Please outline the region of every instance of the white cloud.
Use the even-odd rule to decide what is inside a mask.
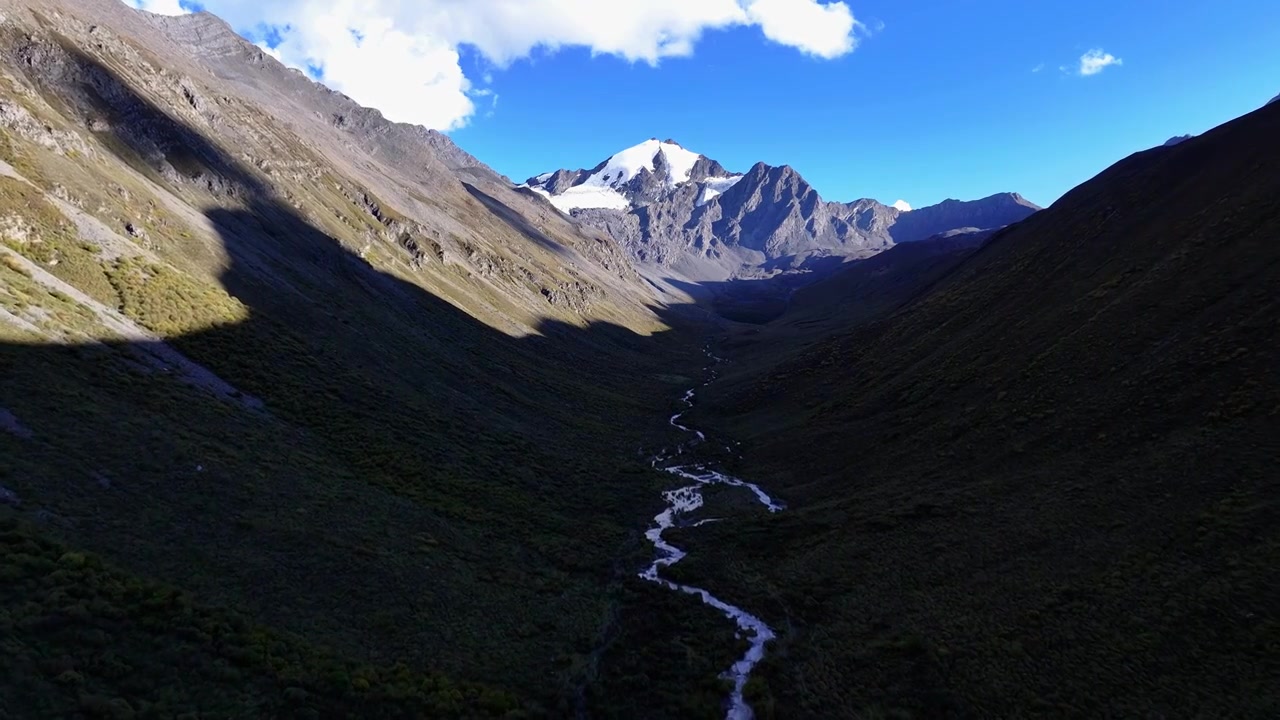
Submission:
[[[1106,67],[1114,65],[1119,66],[1123,64],[1123,60],[1099,49],[1092,49],[1080,56],[1078,72],[1081,76],[1091,76],[1102,72]]]
[[[654,64],[664,58],[690,55],[705,31],[741,26],[757,26],[768,40],[820,58],[836,58],[856,48],[856,32],[862,28],[846,3],[825,0],[501,0],[200,0],[199,4],[227,20],[240,31],[273,27],[280,36],[273,53],[289,66],[321,69],[325,84],[383,112],[388,118],[445,130],[461,127],[475,112],[476,91],[459,64],[459,46],[470,46],[498,69],[541,48],[551,51],[568,46],[587,47],[594,53]],[[165,14],[182,14],[179,0],[123,0],[136,7]]]
[[[189,12],[185,8],[181,7],[179,0],[126,0],[126,2],[136,8],[146,10],[155,14],[168,15],[180,15]]]
[[[758,24],[767,38],[781,44],[797,48],[809,54],[828,59],[846,54],[855,48],[857,41],[853,33],[858,24],[848,6],[842,2],[825,4],[809,0],[748,0],[746,7],[747,14],[753,24]]]
[[[1044,70],[1046,64],[1040,63],[1030,70],[1033,73],[1038,73]]]

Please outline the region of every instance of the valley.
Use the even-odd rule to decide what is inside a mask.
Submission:
[[[672,140],[648,139],[583,170],[555,170],[513,182],[435,130],[394,122],[286,66],[212,14],[152,15],[115,0],[0,0],[0,692],[0,716],[17,718],[472,717],[678,718],[1272,716],[1280,712],[1280,547],[1277,233],[1280,228],[1280,102],[1209,131],[1126,157],[1044,209],[1013,192],[923,206],[825,200],[793,167],[756,163],[737,172]]]
[[[670,582],[662,577],[661,570],[673,566],[684,558],[687,553],[663,540],[663,532],[674,527],[697,527],[716,522],[724,522],[723,518],[706,518],[695,521],[687,517],[704,506],[703,488],[726,485],[748,491],[771,513],[780,512],[785,508],[757,486],[713,469],[704,463],[688,462],[708,441],[706,434],[680,424],[684,413],[677,413],[669,419],[669,425],[693,437],[669,452],[663,452],[652,459],[653,466],[694,484],[663,492],[663,496],[668,506],[654,518],[654,525],[645,535],[659,555],[641,575],[644,579],[674,591],[699,597],[703,603],[722,612],[749,636],[750,646],[742,658],[723,674],[734,683],[728,702],[727,717],[733,720],[743,720],[753,717],[753,712],[745,699],[745,689],[753,669],[763,659],[767,644],[776,637],[774,631],[758,617],[713,595],[705,589]],[[697,388],[690,388],[681,399],[689,408],[693,407]],[[702,385],[707,386],[715,379],[714,364],[723,361],[707,351],[713,363],[708,369],[711,377]]]

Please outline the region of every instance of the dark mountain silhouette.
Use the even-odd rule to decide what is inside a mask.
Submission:
[[[1167,714],[1268,717],[1280,706],[1274,686],[1275,598],[1280,589],[1280,520],[1274,461],[1280,450],[1273,369],[1280,366],[1276,289],[1280,284],[1280,144],[1280,105],[1272,105],[1177,145],[1129,156],[1025,221],[996,234],[900,306],[837,305],[894,276],[854,266],[770,326],[724,338],[737,370],[710,388],[696,420],[742,438],[743,470],[779,494],[791,510],[754,529],[713,529],[677,539],[694,550],[681,567],[739,599],[751,595],[787,633],[760,681],[794,717],[850,716],[867,711],[934,717],[1045,713],[1072,716]]]
[[[985,230],[994,230],[1024,219],[1041,208],[1016,193],[1001,193],[974,201],[946,200],[941,203],[900,214],[889,230],[895,242],[900,243],[924,240],[946,232],[966,229]]]

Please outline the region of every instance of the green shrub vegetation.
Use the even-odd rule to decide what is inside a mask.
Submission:
[[[0,515],[0,636],[4,637],[0,663],[0,712],[16,717],[76,717],[117,719],[190,717],[211,718],[268,717],[291,718],[347,717],[528,717],[527,709],[511,694],[475,683],[456,683],[441,675],[414,670],[403,664],[379,666],[347,661],[297,636],[268,629],[235,612],[201,605],[184,591],[139,579],[106,564],[94,555],[71,551],[12,519]]]
[[[120,258],[106,266],[106,276],[117,297],[120,311],[146,328],[164,337],[171,337],[232,323],[247,318],[248,312],[244,306],[221,289],[195,280],[191,276],[160,264],[146,262],[139,258]]]
[[[384,273],[343,249],[384,226],[368,209],[344,198],[360,186],[345,179],[324,191],[305,170],[267,192],[260,177],[207,140],[138,97],[128,109],[164,148],[181,145],[179,179],[112,130],[92,133],[100,156],[71,161],[23,144],[79,204],[112,228],[130,221],[148,233],[136,255],[95,257],[53,205],[16,180],[0,188],[40,241],[13,244],[14,250],[165,339],[166,344],[235,387],[239,398],[221,399],[151,342],[121,342],[82,307],[9,266],[0,266],[0,302],[60,342],[34,345],[32,337],[0,322],[0,406],[32,430],[29,438],[0,431],[0,486],[22,498],[16,513],[35,524],[32,540],[99,557],[123,576],[183,589],[194,604],[240,614],[258,628],[329,649],[336,662],[390,669],[399,664],[458,682],[497,685],[529,713],[566,717],[587,700],[588,678],[611,672],[600,651],[627,596],[625,581],[648,555],[641,533],[667,479],[644,466],[642,449],[667,440],[662,415],[681,388],[662,375],[694,369],[699,361],[683,332],[649,337],[603,321],[545,319],[525,338],[492,329],[503,316],[533,323],[553,308],[525,307],[508,296],[506,277],[483,279],[463,268],[435,263],[408,282]],[[474,243],[504,274],[533,255],[503,222],[474,218],[494,238]],[[96,90],[75,83],[43,90],[79,117],[117,118]],[[119,661],[145,668],[153,638],[128,623],[112,632]],[[211,250],[167,208],[178,197],[203,210],[217,231]],[[218,707],[238,717],[258,716],[277,695],[237,695]],[[88,692],[95,708],[160,701],[105,686]],[[74,673],[63,684],[40,684],[30,691],[57,714]],[[605,313],[653,329],[662,323],[629,304],[619,312],[604,298]],[[707,662],[680,665],[673,688],[705,682]],[[700,622],[671,628],[691,645],[705,642]],[[402,215],[369,194],[382,216],[397,222]],[[386,714],[414,716],[420,706],[401,704]],[[270,200],[276,194],[295,198],[301,210]],[[324,168],[324,159],[304,153],[300,158]],[[332,700],[309,684],[298,690]],[[329,215],[322,228],[306,219]],[[9,32],[0,42],[27,42]],[[151,182],[172,195],[162,201]]]
[[[5,240],[6,245],[44,267],[50,273],[76,287],[92,297],[109,305],[115,305],[115,292],[108,281],[98,256],[97,248],[80,240],[73,225],[44,197],[43,192],[17,179],[0,176],[0,217],[27,236],[21,240],[11,237]]]
[[[785,630],[760,674],[787,717],[883,716],[1276,717],[1280,710],[1280,496],[1276,491],[1280,352],[1276,226],[1280,213],[1280,147],[1264,140],[1280,130],[1280,106],[1272,106],[1176,147],[1152,150],[1124,160],[1040,213],[997,235],[900,309],[890,307],[831,332],[846,309],[804,309],[829,329],[806,337],[788,316],[759,334],[725,336],[733,370],[709,390],[694,417],[743,439],[742,471],[789,502],[791,510],[751,526],[708,526],[680,540],[693,551],[679,570],[714,583]]]

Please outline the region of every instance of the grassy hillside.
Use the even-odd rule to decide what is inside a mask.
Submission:
[[[775,344],[796,330],[786,326],[724,339],[736,369],[708,394],[697,417],[745,441],[741,470],[788,502],[792,510],[746,530],[713,525],[683,539],[694,551],[680,569],[737,598],[748,598],[784,633],[761,677],[781,717],[884,716],[1274,716],[1279,711],[1280,585],[1280,390],[1273,373],[1279,367],[1280,207],[1280,107],[1272,105],[1183,144],[1130,156],[1035,216],[994,238],[904,308],[861,321],[788,355]]]
[[[202,717],[435,716],[625,712],[641,696],[656,711],[716,713],[721,699],[716,675],[735,650],[721,619],[695,605],[654,602],[634,573],[648,555],[641,534],[668,480],[647,468],[642,450],[667,441],[663,417],[702,363],[688,331],[644,305],[638,279],[616,252],[554,212],[473,172],[461,178],[440,167],[400,171],[285,126],[230,85],[195,70],[115,0],[17,2],[0,36],[0,452],[0,504],[4,525],[0,614],[11,662],[0,680],[0,715],[159,717],[199,710]],[[634,678],[657,668],[674,689],[652,698]],[[667,667],[673,649],[697,657]],[[664,627],[668,634],[646,635],[634,627]]]

